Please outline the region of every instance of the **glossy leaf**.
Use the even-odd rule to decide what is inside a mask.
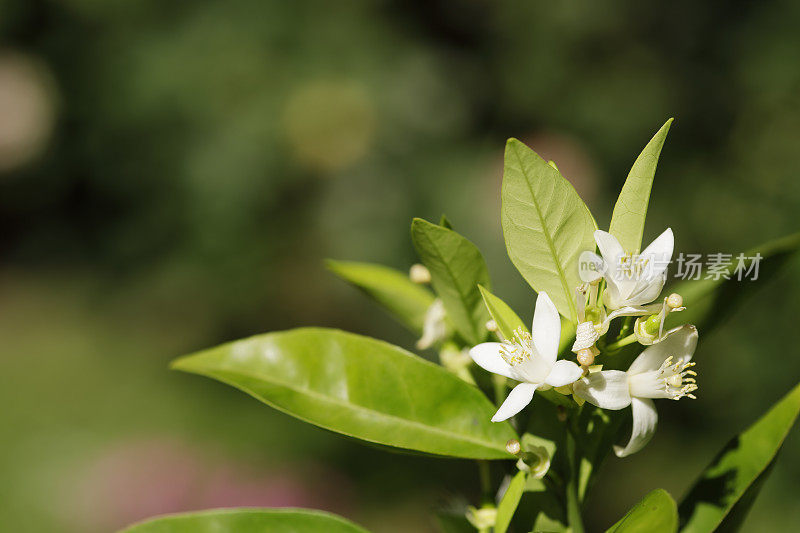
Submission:
[[[656,489],[649,493],[638,503],[619,521],[606,531],[609,533],[674,533],[678,526],[678,517],[675,500],[663,489]]]
[[[519,471],[512,479],[502,498],[497,507],[497,517],[495,522],[494,533],[506,533],[525,489],[528,476],[526,472]]]
[[[484,259],[476,246],[464,237],[449,229],[420,219],[414,219],[411,232],[413,242],[422,262],[430,271],[434,289],[444,305],[448,316],[459,333],[468,343],[474,345],[483,341],[486,336],[485,324],[489,319],[489,314],[483,303],[478,284],[489,286],[489,275]]]
[[[265,334],[230,343],[178,359],[172,364],[173,368],[210,377],[238,388],[269,405],[312,424],[370,442],[433,454],[470,458],[509,459],[504,443],[517,436],[509,424],[489,422],[496,409],[480,391],[444,369],[391,344],[355,334],[324,328],[301,328],[293,330]]]
[[[620,243],[625,250],[634,253],[640,252],[642,238],[652,185],[659,157],[673,119],[669,119],[654,136],[645,147],[634,163],[628,175],[614,208],[609,231]]]
[[[213,510],[163,516],[148,520],[125,529],[122,533],[261,533],[269,531],[271,533],[317,533],[323,531],[327,533],[367,533],[366,530],[338,516],[325,512],[300,509],[256,509],[238,508]]]
[[[789,431],[800,413],[800,385],[797,386],[745,431],[729,442],[700,476],[680,505],[680,514],[683,533],[702,533],[714,531],[731,531],[738,528],[768,474],[769,470]]]
[[[480,285],[479,289],[485,305],[491,316],[497,325],[499,334],[505,339],[513,339],[515,330],[521,327],[524,331],[528,331],[523,322],[515,312],[502,300],[498,297],[494,295],[487,289]]]
[[[508,254],[517,269],[536,292],[546,291],[561,314],[572,321],[576,321],[575,288],[581,284],[578,272],[578,259],[581,252],[596,249],[593,235],[596,225],[590,212],[573,187],[558,171],[520,141],[510,138],[506,146],[502,196],[501,220]]]
[[[767,282],[775,277],[788,261],[792,259],[800,248],[800,233],[796,233],[751,249],[744,253],[745,257],[754,257],[758,252],[762,257],[759,263],[759,271],[757,280],[745,279],[746,269],[742,274],[743,280],[738,280],[735,272],[738,262],[734,255],[723,273],[731,278],[727,279],[721,276],[717,279],[683,280],[670,288],[670,292],[676,292],[682,295],[687,310],[670,315],[668,322],[670,326],[686,323],[693,323],[702,331],[707,331],[721,323],[735,310],[740,306],[742,300],[760,288]]]
[[[421,333],[426,312],[434,300],[434,296],[428,289],[412,282],[407,274],[385,266],[366,263],[328,260],[326,264],[327,268],[335,274],[364,292],[393,315],[398,320],[416,334]]]

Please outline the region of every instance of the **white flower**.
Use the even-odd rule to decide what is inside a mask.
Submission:
[[[421,350],[427,349],[445,338],[447,334],[446,317],[446,311],[442,300],[437,298],[433,302],[426,311],[423,324],[423,332],[422,336],[416,343],[417,348]]]
[[[666,276],[666,271],[673,253],[674,241],[672,230],[668,228],[643,251],[637,255],[633,252],[626,252],[615,237],[607,232],[599,230],[595,231],[595,240],[600,251],[602,258],[591,252],[584,252],[580,259],[580,273],[583,280],[589,282],[596,280],[601,273],[606,281],[606,290],[604,294],[604,302],[611,310],[621,310],[629,307],[623,315],[634,311],[638,313],[642,306],[656,299],[662,291]]]
[[[515,415],[531,402],[536,389],[544,385],[555,387],[563,386],[575,382],[582,374],[580,367],[572,362],[564,360],[557,361],[561,325],[558,311],[546,292],[538,295],[530,334],[521,329],[517,331],[514,339],[501,342],[490,342],[479,344],[470,350],[470,355],[477,364],[488,371],[521,382],[512,391],[492,419],[493,422],[503,421]]]
[[[616,370],[608,370],[590,374],[573,384],[573,394],[603,409],[619,410],[632,405],[633,428],[630,440],[624,448],[615,445],[615,455],[622,457],[635,453],[645,446],[653,436],[657,422],[657,414],[652,399],[663,398],[677,400],[685,396],[694,399],[693,391],[697,389],[694,377],[696,373],[689,368],[695,364],[690,362],[698,340],[698,334],[695,326],[685,325],[672,333],[661,342],[648,347],[634,360],[627,372]]]

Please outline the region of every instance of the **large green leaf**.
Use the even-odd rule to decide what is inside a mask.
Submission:
[[[664,489],[656,489],[649,493],[639,502],[619,521],[606,531],[609,533],[674,533],[678,526],[678,516],[675,501]]]
[[[148,520],[125,529],[122,533],[306,533],[367,533],[366,530],[338,516],[324,512],[300,509],[254,509],[238,508],[236,509],[222,509],[163,516]]]
[[[738,262],[734,255],[724,272],[730,279],[722,277],[715,279],[685,280],[671,287],[672,291],[677,292],[683,296],[684,304],[688,308],[684,311],[670,316],[668,321],[670,325],[689,323],[695,324],[701,331],[707,331],[719,324],[740,306],[742,300],[760,288],[768,281],[775,278],[778,273],[800,248],[800,232],[769,242],[745,252],[745,257],[753,257],[758,253],[762,258],[759,263],[759,271],[757,280],[747,279],[739,280],[734,272]]]
[[[576,321],[575,288],[581,284],[578,272],[578,259],[581,252],[595,249],[593,234],[596,224],[589,210],[570,183],[555,169],[520,141],[510,138],[506,145],[502,197],[501,221],[508,253],[514,265],[534,290],[547,292],[561,314],[572,321]]]
[[[411,232],[413,242],[422,262],[430,271],[434,289],[442,301],[449,317],[459,334],[469,343],[474,345],[483,341],[486,336],[485,324],[489,319],[489,314],[483,303],[478,285],[489,286],[489,273],[479,249],[471,242],[451,229],[417,218],[413,220]]]
[[[326,265],[332,272],[363,291],[391,313],[397,319],[415,333],[421,333],[425,315],[427,310],[434,301],[434,296],[429,290],[417,284],[413,283],[405,273],[380,265],[365,263],[328,260]]]
[[[639,253],[640,249],[650,195],[658,160],[673,119],[669,119],[654,136],[639,155],[629,173],[614,208],[609,231],[612,235],[616,237],[625,250],[634,253]]]
[[[700,476],[680,505],[682,533],[704,533],[714,531],[733,531],[738,529],[765,479],[779,450],[800,412],[800,385],[799,384],[745,431],[729,442]]]
[[[236,387],[273,407],[318,426],[371,442],[434,454],[469,458],[506,459],[512,458],[505,449],[506,440],[517,437],[509,424],[489,422],[496,409],[480,391],[444,369],[391,344],[355,334],[324,328],[301,328],[282,332],[269,333],[230,343],[178,359],[172,364],[173,368],[211,377]]]

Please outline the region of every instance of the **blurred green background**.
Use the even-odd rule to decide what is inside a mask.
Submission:
[[[408,230],[412,215],[435,220],[445,212],[458,230],[482,247],[498,293],[529,318],[534,296],[506,257],[498,218],[504,139],[515,135],[558,164],[605,227],[618,191],[637,153],[670,115],[676,117],[659,164],[645,240],[672,226],[679,252],[736,252],[797,230],[800,205],[800,3],[785,0],[758,2],[520,2],[480,0],[308,1],[0,0],[0,338],[3,345],[0,394],[0,530],[100,532],[158,513],[227,505],[308,506],[337,511],[378,532],[434,530],[430,513],[465,486],[476,487],[477,473],[469,462],[388,454],[292,420],[223,385],[166,369],[172,357],[249,334],[312,324],[345,328],[412,347],[414,338],[321,266],[325,257],[380,262],[405,270],[415,261]],[[697,402],[662,402],[660,430],[647,450],[629,459],[609,461],[586,515],[592,530],[610,525],[649,489],[662,486],[679,497],[720,446],[795,384],[800,374],[797,328],[800,264],[796,261],[711,335],[702,335],[697,359],[702,384]],[[747,524],[754,531],[787,531],[800,522],[798,436],[793,433]]]

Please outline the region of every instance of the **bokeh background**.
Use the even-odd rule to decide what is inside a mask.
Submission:
[[[380,262],[405,270],[415,259],[408,232],[412,215],[436,220],[443,213],[484,251],[498,293],[528,317],[533,295],[506,257],[498,220],[503,141],[515,135],[558,164],[605,226],[620,186],[640,149],[669,116],[676,117],[659,164],[645,240],[673,226],[678,251],[733,253],[798,230],[800,141],[800,4],[789,0],[754,2],[520,2],[484,0],[310,1],[0,0],[0,421],[0,530],[101,533],[158,513],[231,505],[308,506],[337,511],[378,532],[434,530],[430,513],[461,488],[478,484],[472,464],[385,453],[292,420],[221,384],[167,370],[171,357],[251,334],[303,325],[335,326],[413,346],[403,329],[323,268],[324,257]],[[679,497],[720,446],[795,384],[800,373],[797,333],[800,267],[796,260],[717,330],[702,338],[698,357],[702,387],[697,402],[664,402],[659,433],[647,450],[625,461],[609,461],[586,518],[594,530],[611,524],[645,492],[660,485]],[[800,522],[798,435],[792,435],[748,522],[751,531],[789,531]]]

